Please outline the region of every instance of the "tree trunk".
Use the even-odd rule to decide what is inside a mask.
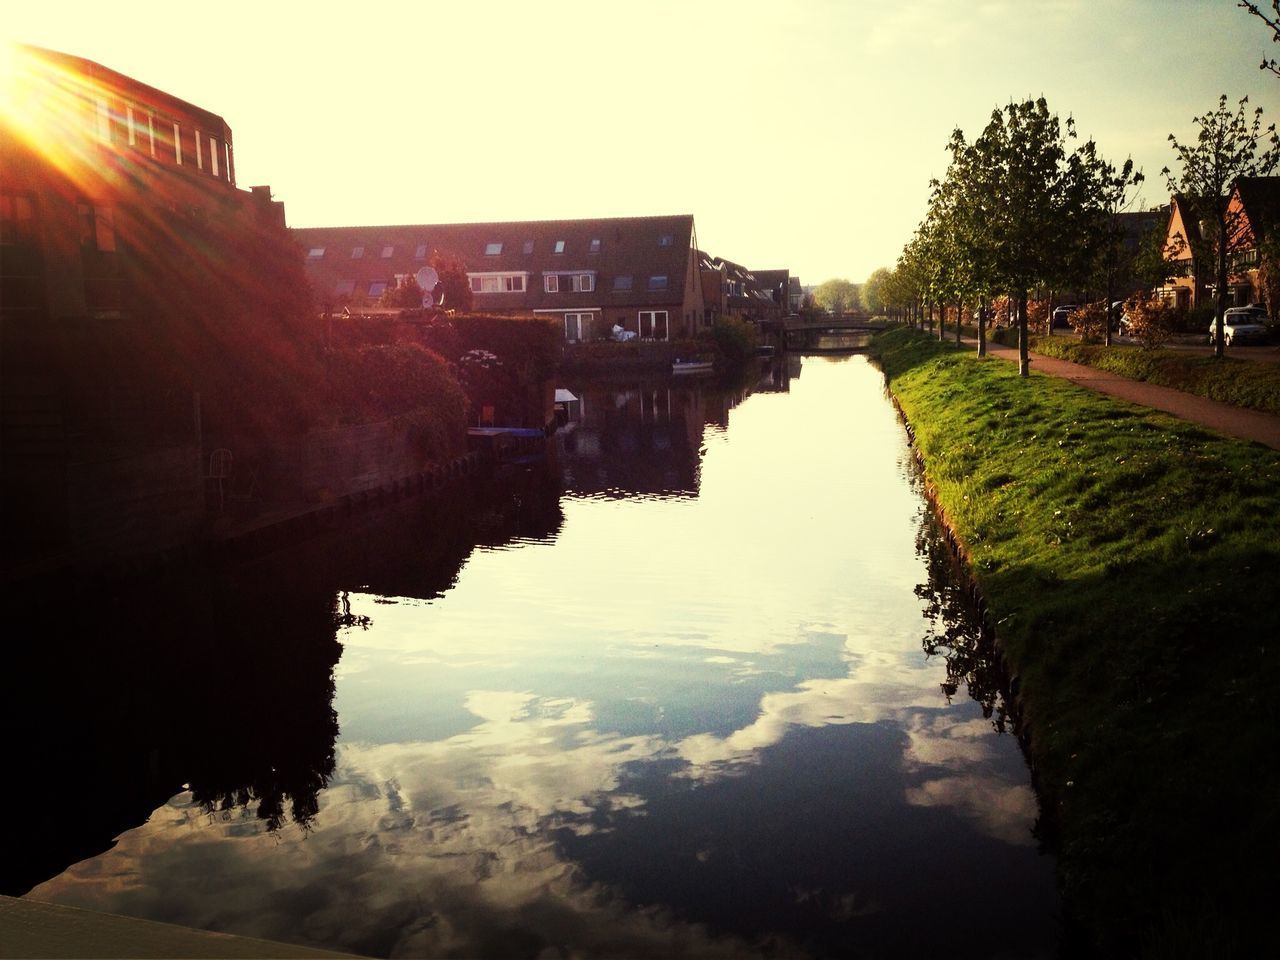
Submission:
[[[1104,339],[1104,344],[1108,347],[1113,346],[1112,327],[1112,316],[1113,310],[1112,305],[1114,293],[1113,288],[1113,280],[1109,271],[1108,272],[1106,282],[1105,305],[1106,303],[1106,325]]]
[[[987,353],[986,326],[986,310],[985,303],[980,303],[978,310],[978,344],[977,353],[978,357],[985,357]]]
[[[1218,218],[1217,285],[1215,293],[1214,346],[1214,356],[1221,359],[1224,355],[1225,338],[1224,323],[1227,293],[1227,243],[1225,215]]]
[[[1017,295],[1018,335],[1019,353],[1018,365],[1020,377],[1029,377],[1029,362],[1028,321],[1027,313],[1028,309],[1028,294],[1026,290],[1020,290]]]
[[[940,343],[945,339],[945,320],[946,308],[945,303],[939,303],[938,308],[939,319],[938,326],[938,334]]]
[[[1051,290],[1048,292],[1046,314],[1046,322],[1047,336],[1054,336],[1054,331],[1053,314],[1055,299],[1055,291]]]
[[[956,318],[955,336],[956,344],[959,348],[962,338],[962,327],[963,305],[962,301],[957,301],[956,306],[957,313]]]

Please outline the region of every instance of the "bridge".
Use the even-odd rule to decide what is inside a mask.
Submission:
[[[796,315],[774,321],[767,321],[761,324],[762,331],[770,338],[777,337],[779,345],[785,349],[817,349],[819,339],[823,334],[868,333],[878,332],[888,327],[888,321],[881,319],[873,319],[858,313],[831,315],[810,320]]]

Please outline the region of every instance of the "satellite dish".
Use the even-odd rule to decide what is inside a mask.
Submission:
[[[435,305],[434,291],[439,283],[439,275],[435,269],[425,265],[414,274],[415,281],[423,293],[423,307],[428,308]]]

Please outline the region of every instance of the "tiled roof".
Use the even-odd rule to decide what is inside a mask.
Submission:
[[[475,294],[476,307],[500,310],[567,309],[592,307],[682,303],[693,234],[692,214],[650,217],[456,224],[294,228],[292,232],[304,251],[323,250],[323,255],[306,257],[307,272],[320,295],[332,295],[341,282],[355,282],[355,293],[362,293],[369,282],[389,281],[397,274],[413,274],[437,252],[462,259],[469,273],[526,273],[525,292]],[[545,275],[590,274],[593,278],[591,291],[547,293],[544,288]],[[352,257],[355,248],[362,248],[362,256]]]

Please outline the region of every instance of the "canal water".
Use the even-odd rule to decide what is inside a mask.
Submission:
[[[15,750],[4,818],[16,840],[2,891],[85,908],[374,956],[462,957],[875,956],[1025,957],[1053,955],[1057,933],[1053,862],[1036,844],[1037,803],[995,680],[965,613],[881,375],[861,356],[776,359],[746,388],[676,381],[561,384],[562,428],[548,463],[522,465],[442,506],[413,501],[333,530],[298,548],[224,569],[170,572],[133,587],[72,588],[32,620],[9,700]]]

